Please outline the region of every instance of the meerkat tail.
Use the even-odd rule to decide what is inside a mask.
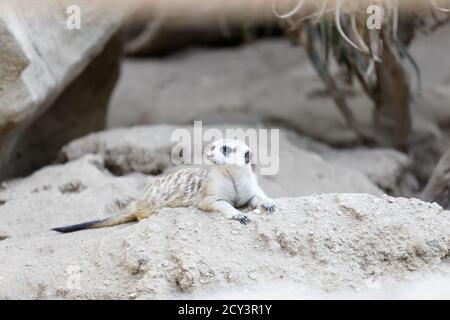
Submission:
[[[97,220],[83,223],[69,226],[65,227],[55,228],[51,230],[55,231],[62,233],[69,233],[82,230],[100,228],[109,227],[135,221],[138,221],[137,216],[133,213],[122,215],[121,216],[113,217],[101,220]]]

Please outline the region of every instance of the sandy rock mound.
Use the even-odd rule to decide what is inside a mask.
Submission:
[[[64,235],[44,231],[31,237],[14,237],[0,242],[0,272],[2,279],[0,298],[170,298],[224,288],[274,282],[282,282],[331,291],[341,289],[364,289],[370,283],[385,279],[401,279],[413,273],[439,269],[442,260],[448,255],[450,216],[438,206],[416,200],[396,199],[388,197],[378,198],[368,195],[332,194],[291,199],[277,199],[278,212],[271,215],[248,213],[253,222],[246,227],[217,215],[201,212],[190,208],[161,210],[156,216],[136,224]]]
[[[84,220],[100,219],[122,211],[131,200],[139,196],[145,186],[150,183],[153,178],[140,175],[118,177],[111,175],[105,167],[103,159],[99,156],[89,155],[63,165],[49,166],[24,179],[19,179],[2,184],[3,188],[0,192],[0,235],[4,234],[14,237],[27,237],[46,232],[51,228],[69,223],[74,223]]]

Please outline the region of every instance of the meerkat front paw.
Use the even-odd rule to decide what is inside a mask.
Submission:
[[[265,200],[260,206],[261,210],[263,211],[272,213],[276,211],[275,203],[272,200],[268,199],[270,200]]]
[[[236,214],[233,218],[233,219],[238,221],[242,224],[246,225],[252,221],[245,215],[243,214]]]

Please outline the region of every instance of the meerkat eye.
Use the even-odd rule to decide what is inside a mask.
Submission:
[[[232,152],[232,148],[228,146],[226,146],[226,145],[222,147],[222,153],[226,156],[227,156]]]
[[[245,154],[245,163],[248,164],[250,163],[250,160],[251,156],[250,151],[247,151]]]

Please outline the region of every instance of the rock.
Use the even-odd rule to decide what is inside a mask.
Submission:
[[[292,143],[301,148],[317,153],[327,161],[335,166],[349,168],[356,170],[364,174],[374,183],[385,192],[391,195],[402,196],[412,196],[417,194],[419,187],[417,181],[412,173],[412,163],[406,154],[393,149],[377,148],[368,149],[363,147],[348,149],[341,149],[333,148],[309,138],[302,137],[291,133],[288,137]]]
[[[59,161],[68,161],[80,158],[85,155],[90,154],[100,154],[106,166],[113,174],[121,175],[133,172],[140,172],[148,174],[158,174],[173,165],[171,158],[171,153],[172,147],[176,144],[171,142],[171,134],[177,127],[171,126],[160,125],[155,126],[127,128],[110,130],[91,134],[73,141],[62,148],[59,157]]]
[[[332,292],[343,290],[358,291],[390,279],[399,280],[424,272],[444,271],[450,240],[448,233],[450,216],[438,206],[411,199],[384,197],[380,198],[361,194],[334,194],[292,198],[277,199],[278,212],[270,215],[249,213],[252,223],[244,227],[219,215],[209,214],[188,208],[164,209],[153,217],[134,224],[62,235],[43,230],[57,224],[70,223],[98,216],[98,211],[111,196],[112,187],[98,181],[98,174],[85,184],[98,183],[79,194],[56,195],[51,203],[43,191],[34,195],[26,193],[26,181],[12,183],[10,194],[17,198],[10,201],[9,212],[16,212],[7,225],[12,230],[25,224],[32,233],[13,236],[0,243],[0,273],[3,277],[0,289],[0,299],[22,298],[105,299],[136,298],[170,299],[233,288],[249,288],[256,283],[261,285],[272,283],[294,284],[313,290]],[[61,170],[61,166],[47,168],[28,179],[52,179],[51,171]],[[99,170],[88,163],[99,158],[89,156],[71,163],[85,166],[87,170]],[[124,186],[129,178],[109,176],[115,186],[122,186],[121,192],[132,192]],[[32,206],[36,209],[25,217],[23,213]],[[57,201],[64,198],[64,212]],[[60,176],[65,179],[73,174],[69,172]],[[7,211],[0,207],[0,216]]]
[[[449,133],[450,114],[447,101],[450,99],[450,93],[447,86],[440,84],[429,84],[415,99],[413,106],[414,120],[416,129],[412,139],[413,148],[410,153],[415,174],[423,187],[426,184],[439,160],[443,156],[447,149],[449,144]]]
[[[5,1],[0,8],[0,40],[2,44],[0,51],[0,179],[28,173],[52,160],[61,146],[76,137],[104,127],[107,103],[117,78],[120,47],[114,36],[128,10],[126,5],[117,2],[104,7],[102,1],[95,2],[84,0],[75,2],[81,8],[82,30],[68,30],[66,26],[67,13],[65,9],[74,2],[67,0],[40,1],[36,0],[20,1]]]
[[[323,157],[333,164],[355,169],[366,174],[368,178],[388,194],[399,196],[413,195],[418,191],[419,187],[417,181],[411,172],[411,163],[408,157],[400,152],[392,149],[369,149],[361,148],[359,149],[333,152]]]
[[[113,129],[98,133],[91,134],[70,143],[63,148],[60,155],[60,160],[67,161],[77,159],[88,154],[96,154],[101,155],[106,167],[112,172],[119,175],[137,171],[148,174],[158,174],[173,166],[170,155],[175,142],[171,142],[171,135],[174,130],[181,127],[165,126],[148,126]],[[335,166],[314,153],[296,147],[288,138],[288,130],[280,132],[280,144],[279,155],[280,161],[278,174],[271,176],[264,176],[260,178],[261,184],[268,194],[274,197],[285,196],[294,196],[309,195],[314,193],[355,192],[367,193],[377,195],[382,194],[381,190],[362,173],[349,167]],[[219,125],[214,127],[223,130],[228,126]],[[183,127],[192,131],[192,127]],[[228,127],[235,128],[236,124]]]
[[[442,157],[439,161],[428,182],[423,190],[420,195],[420,199],[424,201],[431,202],[435,202],[442,206],[443,208],[448,209],[450,208],[449,191],[449,187],[450,183],[448,174],[450,166],[450,151],[447,151]]]
[[[353,167],[336,164],[317,154],[297,147],[292,141],[290,137],[297,135],[289,131],[282,130],[280,134],[280,161],[279,170],[277,174],[273,176],[260,176],[260,183],[267,192],[274,197],[295,197],[320,193],[333,193],[337,192],[350,193],[364,193],[376,195],[381,195],[383,192],[361,171]]]

